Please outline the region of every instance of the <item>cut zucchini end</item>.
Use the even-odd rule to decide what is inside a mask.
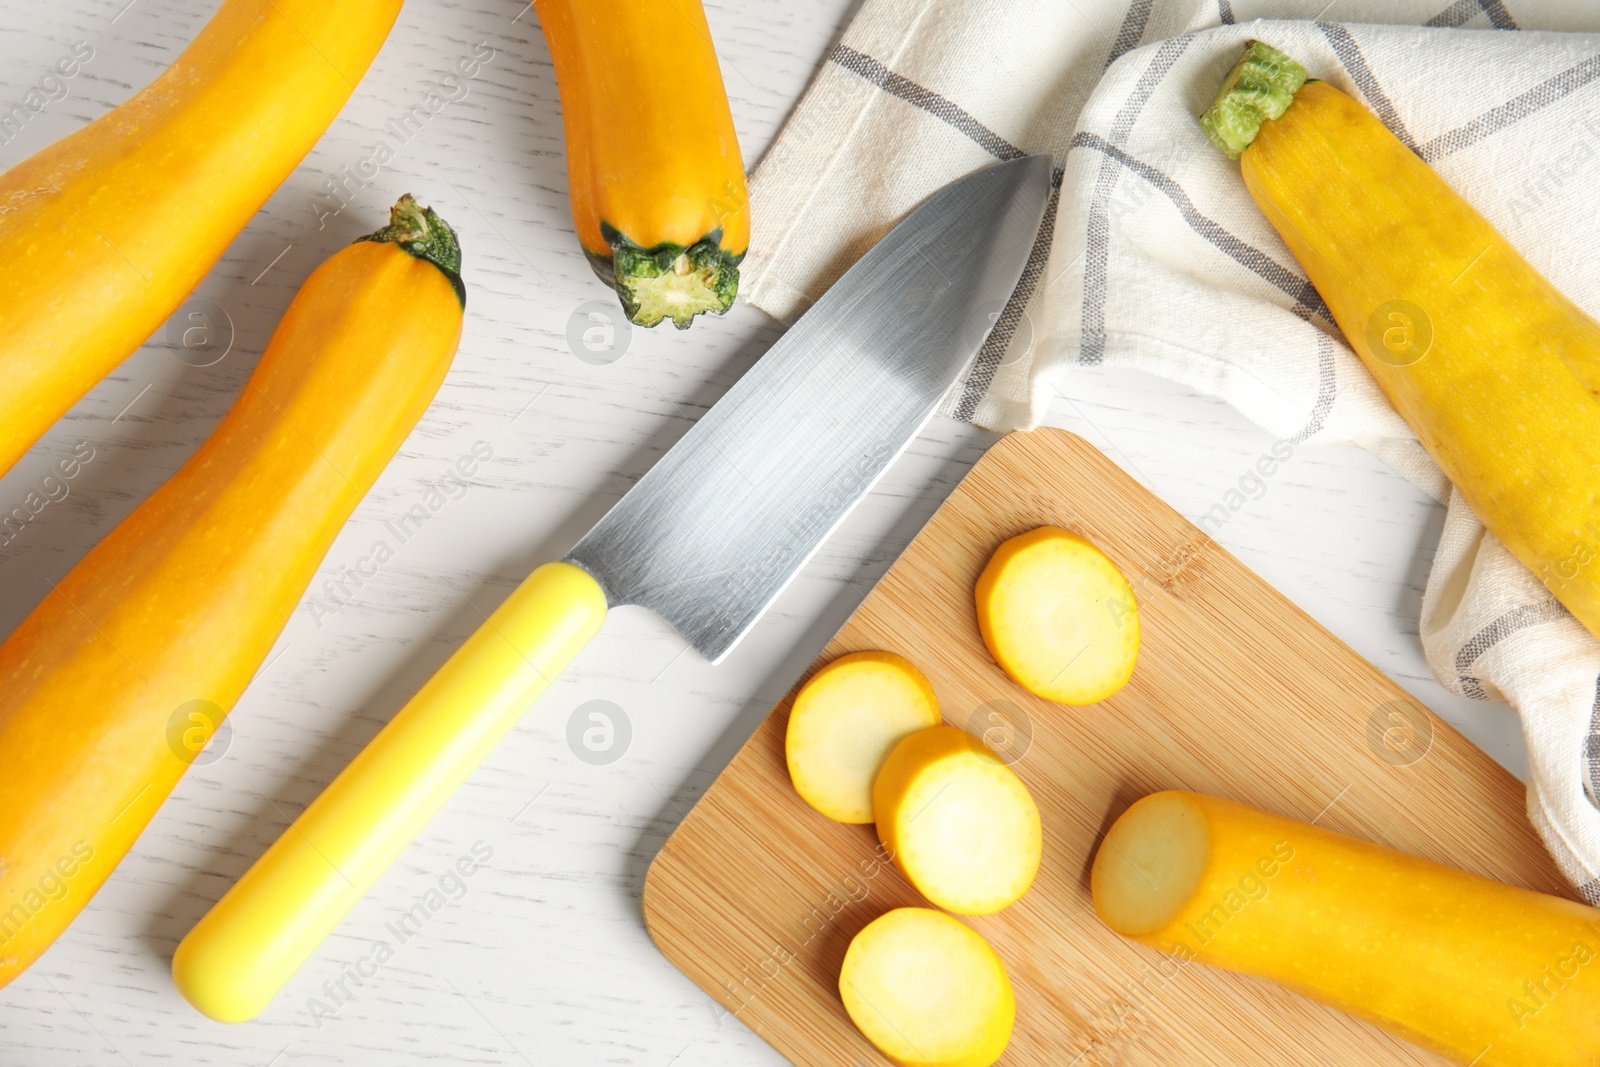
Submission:
[[[1130,807],[1113,824],[1097,852],[1091,870],[1091,892],[1094,907],[1101,920],[1118,933],[1132,938],[1148,934],[1170,925],[1196,894],[1212,856],[1211,828],[1206,811],[1181,791],[1166,791],[1147,796]]]
[[[1240,59],[1228,74],[1209,107],[1200,117],[1200,123],[1211,142],[1230,158],[1237,159],[1254,140],[1264,122],[1280,117],[1292,103],[1295,93],[1307,82],[1307,71],[1296,60],[1260,41],[1249,41]]]
[[[716,240],[708,238],[686,248],[668,244],[645,250],[623,240],[614,243],[611,267],[615,286],[630,322],[648,328],[670,319],[678,329],[687,329],[697,315],[708,312],[722,315],[732,306],[738,290],[740,257],[725,252]]]

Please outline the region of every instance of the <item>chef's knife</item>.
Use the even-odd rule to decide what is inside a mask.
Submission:
[[[1051,160],[1035,155],[987,167],[935,193],[864,255],[595,526],[562,561],[537,568],[189,933],[172,960],[175,982],[192,1005],[219,1021],[243,1021],[259,1013],[553,680],[600,629],[608,607],[629,604],[657,611],[710,662],[721,660],[923,425],[989,331],[988,309],[1003,305],[1020,279],[1040,224],[1050,188]]]

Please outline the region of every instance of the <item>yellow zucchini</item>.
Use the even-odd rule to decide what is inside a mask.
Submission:
[[[711,35],[700,0],[535,0],[534,4],[552,57],[562,102],[572,210],[579,241],[596,275],[617,291],[630,321],[648,327],[670,318],[678,328],[686,328],[698,313],[727,311],[736,296],[740,262],[748,248],[750,225],[743,163]]]
[[[1600,1062],[1600,910],[1488,879],[1223,799],[1171,790],[1140,799],[1112,825],[1094,860],[1090,883],[1096,912],[1114,931],[1187,962],[1196,961],[1269,979],[1378,1025],[1456,1062],[1484,1067],[1589,1067]]]
[[[930,902],[957,914],[988,915],[1012,904],[1032,886],[1042,860],[1042,822],[1027,785],[981,741],[955,726],[937,725],[910,734],[893,747],[874,781],[872,801],[879,838],[903,874]]]
[[[852,939],[841,968],[839,991],[847,1012],[862,1034],[899,1067],[989,1067],[1003,1054],[1011,1036],[1015,1019],[1014,991],[1001,959],[983,937],[954,918],[931,909],[909,907],[892,910],[867,925]]]
[[[1307,81],[1298,63],[1254,41],[1201,121],[1216,144],[1239,158],[1246,188],[1307,272],[1347,339],[1394,405],[1491,532],[1592,632],[1600,637],[1600,399],[1600,327],[1536,271],[1493,226],[1361,104],[1326,83]]]
[[[448,368],[461,335],[463,298],[456,237],[442,221],[406,196],[395,207],[389,227],[333,255],[310,276],[288,309],[237,403],[195,455],[70,571],[0,647],[0,967],[0,986],[10,981],[50,945],[108,877],[266,657],[337,533],[428,406]]]
[[[911,662],[893,652],[861,651],[837,658],[814,675],[794,698],[786,731],[785,757],[792,782],[799,793],[817,812],[843,823],[873,823],[872,782],[895,744],[917,730],[940,724],[941,718],[937,699],[929,681]]]
[[[377,53],[399,10],[401,0],[229,0],[168,70],[122,105],[0,175],[0,351],[0,474],[7,470],[45,430],[159,327],[326,130]]]
[[[1019,685],[1036,695],[1069,705],[1084,705],[1104,700],[1119,691],[1131,677],[1137,659],[1140,637],[1138,608],[1129,583],[1111,560],[1088,540],[1063,528],[1044,526],[1009,539],[996,550],[974,587],[980,634],[997,664]]]

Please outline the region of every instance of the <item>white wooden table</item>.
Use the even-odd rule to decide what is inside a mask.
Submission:
[[[947,420],[933,425],[834,536],[724,666],[708,667],[664,623],[634,608],[615,611],[605,630],[259,1020],[229,1027],[199,1017],[174,990],[167,970],[175,943],[476,625],[449,582],[493,605],[533,566],[559,556],[779,335],[774,323],[747,307],[687,330],[632,331],[624,348],[578,358],[567,337],[591,300],[612,306],[571,237],[556,86],[535,18],[516,0],[410,0],[380,57],[335,125],[179,312],[207,315],[214,332],[183,352],[164,330],[78,405],[0,485],[0,511],[20,502],[55,457],[88,440],[95,459],[0,556],[0,633],[11,629],[61,575],[190,455],[231,404],[297,286],[326,255],[381,223],[388,204],[408,190],[439,209],[462,234],[470,299],[465,342],[437,401],[337,541],[305,602],[230,722],[89,907],[46,955],[0,994],[0,1065],[96,1065],[526,1064],[747,1065],[782,1060],[672,968],[653,948],[639,917],[643,874],[666,835],[993,438]],[[1525,754],[1511,710],[1448,696],[1428,675],[1416,637],[1418,602],[1443,511],[1369,455],[1349,448],[1306,447],[1220,533],[1220,540],[1315,617],[1521,775]],[[0,151],[6,168],[124,99],[172,60],[214,10],[216,0],[8,0],[0,5],[0,104],[19,102],[79,40],[95,54]],[[1230,489],[1271,441],[1224,405],[1132,373],[1080,372],[1050,420],[1084,435],[1187,515],[1198,516]],[[854,5],[853,0],[708,0],[747,163],[758,160]],[[381,130],[480,42],[495,50],[478,76],[322,229],[311,203],[326,179],[365,156]],[[472,482],[342,607],[321,592],[475,444],[493,451]],[[385,927],[476,849],[476,873],[445,887],[455,899],[403,944]],[[617,725],[607,763],[567,738],[599,706]],[[355,985],[381,940],[394,956]]]

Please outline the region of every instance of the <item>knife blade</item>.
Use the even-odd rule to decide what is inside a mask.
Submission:
[[[921,428],[989,331],[984,309],[1004,304],[1022,275],[1050,195],[1051,159],[1035,155],[990,166],[935,192],[852,266],[562,560],[536,569],[184,938],[173,957],[174,980],[189,1003],[218,1021],[244,1021],[262,1010],[552,681],[599,631],[609,606],[640,605],[659,613],[709,661],[720,661]]]
[[[1048,194],[1049,159],[1031,157],[989,168],[940,191],[887,235],[811,308],[573,549],[566,559],[597,577],[611,605],[640,605],[658,613],[713,663],[720,661],[922,426],[984,337],[973,325],[981,309],[1009,297],[1027,260]]]

